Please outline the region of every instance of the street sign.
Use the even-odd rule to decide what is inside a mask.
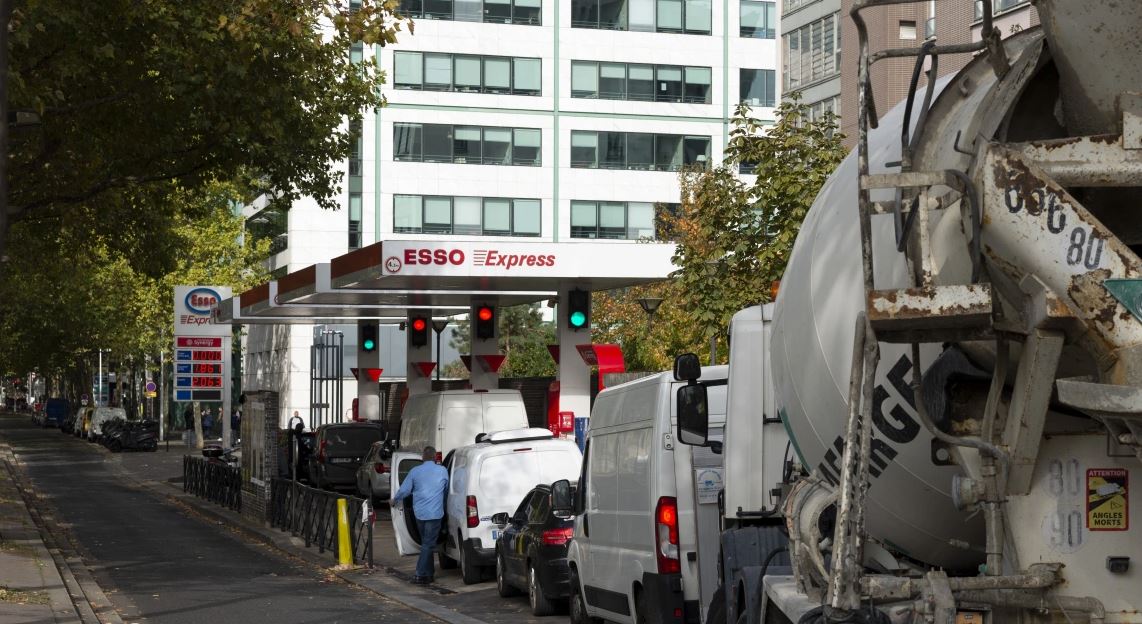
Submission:
[[[145,398],[156,398],[157,394],[157,392],[153,391],[148,391],[143,394],[145,394]]]
[[[148,381],[145,385],[145,391],[148,395],[153,396],[157,391],[157,385],[152,381]]]

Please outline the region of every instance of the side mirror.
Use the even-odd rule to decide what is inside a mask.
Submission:
[[[675,381],[694,381],[700,378],[701,374],[701,366],[700,361],[697,355],[692,353],[686,353],[676,357],[674,363],[673,374]]]
[[[509,521],[509,514],[506,512],[500,512],[495,514],[491,518],[491,522],[495,525],[502,527],[507,525]]]
[[[708,442],[708,407],[706,387],[700,384],[691,384],[678,388],[677,393],[677,425],[678,429],[677,438],[683,444],[694,446],[706,446]]]
[[[551,505],[553,513],[566,514],[571,514],[573,509],[571,491],[571,486],[568,480],[564,479],[552,483],[551,488],[552,492],[551,497]]]

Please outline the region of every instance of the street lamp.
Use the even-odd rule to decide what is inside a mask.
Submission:
[[[441,335],[448,324],[448,320],[444,319],[434,319],[432,322],[432,327],[436,335],[436,380],[439,381],[441,373]]]
[[[646,331],[649,335],[650,328],[657,310],[663,301],[663,298],[651,297],[642,297],[637,300],[639,304],[648,316]]]

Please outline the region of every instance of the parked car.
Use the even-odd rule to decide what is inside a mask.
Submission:
[[[42,424],[45,427],[59,427],[67,417],[70,410],[69,402],[65,399],[56,397],[47,400],[44,409],[44,418]]]
[[[444,542],[441,557],[442,568],[459,562],[463,581],[467,584],[479,582],[495,566],[495,545],[500,528],[492,524],[492,514],[515,510],[523,499],[537,484],[577,478],[583,456],[573,441],[554,438],[548,429],[525,428],[491,433],[480,442],[459,447],[445,463],[450,479],[445,503]],[[419,542],[414,542],[409,525],[415,526],[410,509],[400,506],[391,511],[398,542],[398,549],[403,555],[419,551]],[[393,462],[398,468],[391,487],[398,488],[410,469],[420,462],[420,456],[410,451],[393,453]]]
[[[551,499],[552,486],[544,484],[536,487],[527,494],[513,514],[502,512],[493,515],[492,522],[501,528],[496,544],[496,582],[499,595],[506,598],[521,591],[527,592],[532,613],[537,616],[551,615],[558,605],[565,604],[570,594],[569,571],[567,563],[567,544],[573,533],[573,516],[569,513],[554,513]]]
[[[432,446],[438,451],[437,462],[453,449],[473,443],[477,434],[529,427],[522,397],[518,390],[448,390],[409,396],[401,415],[400,448],[419,455],[426,446]]]
[[[578,623],[600,618],[621,624],[699,621],[701,579],[697,560],[682,555],[697,551],[700,511],[708,512],[710,529],[718,528],[717,506],[706,505],[700,510],[694,484],[695,461],[705,461],[710,449],[673,442],[678,388],[687,384],[666,372],[603,390],[593,405],[575,504],[575,532],[567,554],[572,577],[571,619]],[[702,367],[699,383],[707,389],[710,429],[719,441],[726,414],[727,366]]]
[[[86,431],[86,439],[91,442],[97,442],[101,438],[104,424],[117,419],[127,420],[127,415],[125,409],[120,407],[111,407],[101,406],[94,409],[90,418],[90,425]]]
[[[315,432],[315,452],[308,458],[308,476],[315,487],[326,489],[355,489],[357,484],[356,473],[373,444],[384,440],[385,433],[383,428],[379,423],[357,422],[321,425]]]
[[[391,465],[392,451],[389,440],[374,442],[357,471],[357,491],[362,497],[369,498],[379,501],[387,501],[391,495]]]
[[[96,407],[90,406],[85,406],[79,410],[74,423],[72,433],[77,437],[85,437],[90,426],[90,420]]]

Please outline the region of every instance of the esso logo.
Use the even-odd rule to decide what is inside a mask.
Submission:
[[[215,291],[209,288],[196,288],[187,293],[184,302],[186,309],[194,314],[203,315],[209,315],[214,307],[218,305],[221,300],[221,296]]]
[[[460,265],[464,263],[465,259],[465,255],[463,251],[459,249],[446,250],[444,249],[405,249],[403,256],[404,265]]]

